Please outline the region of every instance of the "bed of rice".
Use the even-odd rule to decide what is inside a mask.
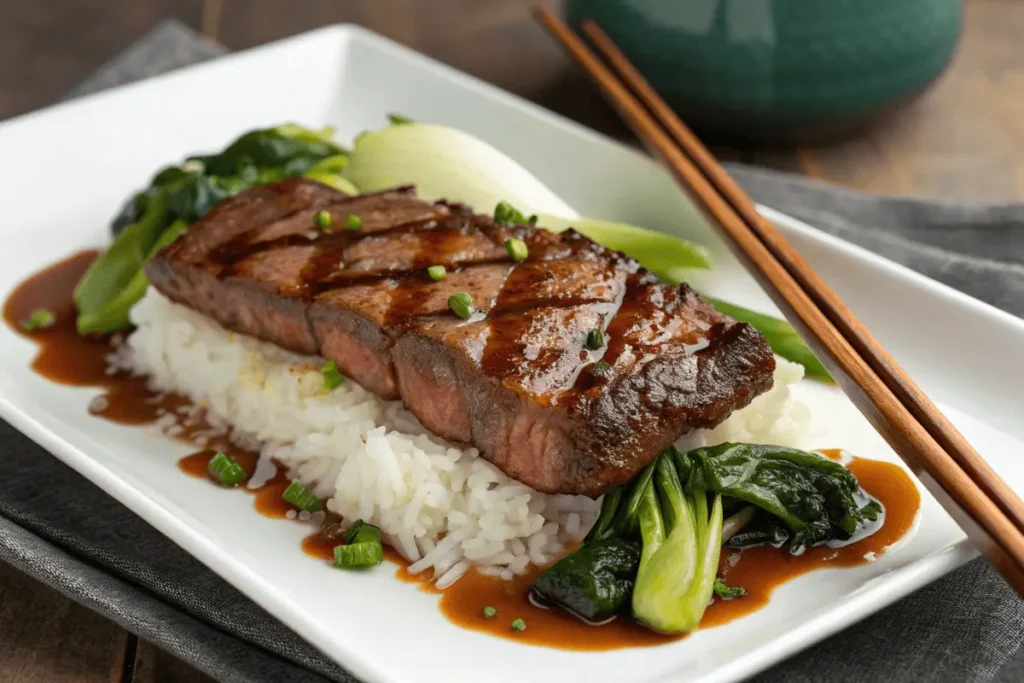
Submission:
[[[545,495],[511,479],[483,459],[475,448],[452,445],[428,433],[400,402],[382,401],[350,380],[329,393],[323,390],[319,359],[299,356],[247,337],[228,332],[207,317],[172,303],[152,288],[130,314],[137,328],[112,358],[117,368],[148,375],[154,389],[182,393],[204,410],[207,422],[245,447],[259,448],[264,461],[272,457],[288,466],[290,475],[326,499],[328,508],[347,519],[361,518],[380,527],[391,545],[411,562],[410,573],[432,569],[438,587],[450,585],[471,567],[507,578],[525,572],[529,564],[545,564],[587,533],[596,516],[600,502],[581,496]],[[729,440],[798,445],[809,425],[808,409],[793,396],[788,386],[802,378],[803,367],[779,359],[774,388],[712,430],[688,435],[680,441],[686,447]],[[168,415],[157,426],[167,431],[177,430],[175,417]]]

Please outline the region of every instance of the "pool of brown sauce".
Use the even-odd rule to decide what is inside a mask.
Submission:
[[[31,368],[40,375],[63,385],[101,387],[103,399],[91,402],[90,413],[126,425],[152,424],[162,415],[179,412],[188,403],[182,396],[158,395],[146,388],[145,379],[108,373],[107,357],[113,348],[111,338],[84,338],[75,333],[72,290],[98,253],[84,250],[21,282],[4,304],[3,317],[11,328],[39,344]],[[890,463],[854,457],[847,465],[857,477],[865,491],[881,502],[885,510],[880,528],[870,536],[840,547],[816,546],[795,557],[772,547],[750,548],[740,551],[723,548],[720,571],[729,585],[744,587],[746,595],[730,600],[715,599],[704,616],[701,629],[721,625],[765,606],[778,586],[815,569],[853,566],[869,562],[899,540],[912,526],[920,504],[920,492],[903,469]],[[624,618],[599,626],[588,625],[564,613],[532,604],[528,591],[541,569],[535,568],[509,582],[472,571],[443,592],[431,586],[428,576],[409,576],[404,560],[389,549],[385,556],[399,567],[395,573],[400,580],[418,584],[421,590],[438,593],[441,612],[456,625],[521,642],[573,650],[603,650],[663,644],[680,638],[656,634]],[[179,468],[189,475],[209,479],[207,464],[217,451],[228,451],[251,476],[256,471],[257,454],[237,448],[222,438],[206,438],[207,426],[195,418],[183,421],[178,438],[188,441],[204,438],[203,449],[180,460]],[[257,511],[269,517],[286,518],[294,508],[280,497],[289,482],[279,466],[276,475],[257,488],[236,487],[251,494]],[[337,520],[328,517],[321,531],[307,537],[301,545],[307,555],[330,562],[340,534]],[[38,309],[47,309],[56,316],[53,326],[28,333],[21,326]],[[527,626],[523,632],[512,631],[511,623],[522,618]],[[482,615],[484,606],[494,607],[498,613],[489,619]],[[839,459],[840,451],[822,451],[830,457]]]

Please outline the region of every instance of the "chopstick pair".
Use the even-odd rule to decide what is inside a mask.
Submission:
[[[661,159],[728,237],[731,247],[825,365],[850,399],[891,446],[1019,594],[1024,595],[1024,503],[993,470],[787,241],[768,220],[759,215],[750,199],[595,22],[583,21],[582,30],[604,58],[604,62],[563,22],[546,9],[536,9],[537,18],[582,67],[652,154]]]

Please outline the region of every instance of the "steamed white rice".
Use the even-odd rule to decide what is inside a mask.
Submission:
[[[428,433],[400,402],[383,401],[350,380],[329,393],[322,390],[321,359],[298,356],[272,345],[226,331],[210,318],[170,302],[153,288],[130,312],[136,328],[112,360],[119,368],[150,376],[153,389],[183,393],[204,410],[207,422],[245,447],[260,449],[264,468],[271,457],[287,465],[290,475],[326,499],[328,508],[348,519],[361,518],[380,527],[390,544],[411,562],[410,573],[431,569],[439,587],[450,585],[471,567],[507,578],[524,573],[530,564],[548,564],[570,543],[583,539],[595,519],[600,503],[583,496],[545,495],[513,480],[479,456],[476,448],[455,446]],[[798,445],[809,425],[808,409],[793,396],[788,386],[803,377],[803,367],[778,359],[774,388],[713,430],[691,434],[680,441],[684,448],[727,440]],[[158,426],[174,431],[174,417],[169,416]]]

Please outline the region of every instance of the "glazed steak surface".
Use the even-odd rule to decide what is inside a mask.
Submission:
[[[426,427],[442,437],[478,446],[483,456],[513,478],[544,492],[596,495],[628,479],[686,431],[714,426],[771,386],[775,359],[761,333],[720,313],[686,286],[665,285],[621,253],[610,251],[572,230],[556,234],[535,226],[498,224],[459,205],[419,201],[411,187],[352,197],[307,179],[288,179],[227,198],[145,266],[151,282],[169,298],[211,316],[226,327],[296,351],[335,360],[344,373],[385,399],[401,399]],[[447,298],[459,291],[471,294],[475,312],[465,321],[450,311]],[[529,258],[517,264],[505,253],[505,240],[515,237],[527,243]],[[590,349],[586,339],[594,328],[603,331],[604,345]],[[313,216],[322,209],[333,217],[329,228],[318,229]],[[444,264],[447,277],[433,282],[425,268]]]

